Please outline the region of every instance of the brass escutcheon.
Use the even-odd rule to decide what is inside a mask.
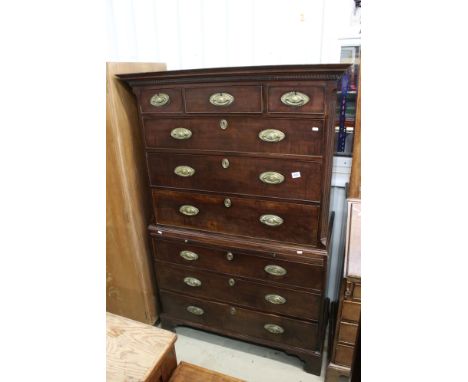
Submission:
[[[224,130],[227,129],[228,125],[228,121],[225,119],[221,119],[219,122],[219,124],[220,128]]]

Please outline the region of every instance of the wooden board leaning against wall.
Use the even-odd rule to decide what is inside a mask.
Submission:
[[[352,167],[350,180],[349,191],[349,198],[353,198],[360,199],[361,197],[361,64],[359,67],[359,79],[357,100],[356,109],[356,118],[354,134]]]
[[[106,64],[106,311],[153,325],[158,317],[156,295],[151,263],[151,253],[146,229],[151,219],[151,203],[146,177],[144,159],[141,155],[143,143],[139,129],[138,116],[135,100],[129,88],[115,78],[116,73],[126,73],[162,71],[166,70],[166,65],[159,63],[128,63],[112,62]]]

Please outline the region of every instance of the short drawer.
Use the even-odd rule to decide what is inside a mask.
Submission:
[[[145,141],[148,148],[158,148],[200,150],[209,150],[249,152],[323,156],[323,120],[267,118],[269,119],[224,116],[219,118],[210,117],[178,118],[154,118],[148,117],[143,119]]]
[[[321,182],[322,168],[321,161],[314,161],[286,159],[256,158],[252,157],[228,155],[202,155],[155,153],[147,153],[147,161],[151,186],[168,187],[184,189],[253,195],[312,201],[320,201],[321,195]]]
[[[218,86],[187,88],[185,90],[185,109],[187,113],[262,113],[262,87],[253,85],[243,86],[223,85]]]
[[[352,302],[344,300],[343,302],[342,313],[342,320],[357,322],[359,322],[361,305],[360,303]]]
[[[352,297],[353,299],[357,300],[361,300],[361,284],[359,284],[355,283],[354,286]]]
[[[259,312],[229,304],[219,303],[161,290],[160,296],[164,313],[175,318],[203,325],[206,329],[213,328],[219,330],[274,342],[285,345],[314,350],[316,348],[318,332],[318,325],[315,323]]]
[[[150,89],[143,89],[138,97],[141,112],[146,113],[157,113],[161,114],[166,113],[183,113],[183,107],[182,90],[175,88],[152,88]]]
[[[335,352],[334,363],[344,366],[349,367],[353,366],[352,365],[354,354],[354,347],[341,344],[337,344],[336,347]]]
[[[248,198],[163,190],[153,190],[153,195],[156,224],[195,229],[214,232],[288,242],[313,245],[317,244],[317,237],[319,206],[287,202],[278,202]]]
[[[323,265],[317,265],[300,262],[295,262],[276,259],[272,256],[243,253],[231,248],[214,248],[201,246],[192,242],[188,244],[181,241],[169,241],[158,239],[153,239],[154,253],[157,260],[196,267],[200,269],[210,270],[226,274],[281,284],[286,286],[307,288],[319,292],[323,290],[323,283],[325,270]],[[270,272],[272,264],[281,272]]]
[[[358,324],[354,324],[345,322],[341,322],[339,326],[338,339],[339,342],[344,342],[353,345],[355,344],[358,330]]]
[[[268,113],[302,113],[306,114],[315,113],[323,113],[325,110],[325,88],[320,86],[305,85],[299,84],[290,84],[292,85],[277,86],[273,85],[268,87]]]
[[[201,270],[191,267],[185,267],[157,261],[155,266],[159,288],[207,299],[230,303],[271,313],[280,314],[305,319],[318,321],[320,315],[321,299],[320,295],[283,288],[269,284],[263,284],[250,281],[231,275],[224,275]]]

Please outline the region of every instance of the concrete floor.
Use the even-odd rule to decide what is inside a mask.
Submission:
[[[178,338],[175,345],[178,362],[183,361],[191,363],[251,382],[315,382],[324,381],[325,359],[325,353],[321,377],[310,374],[303,371],[303,362],[296,357],[290,356],[283,352],[267,348],[185,327],[177,327],[176,331]]]

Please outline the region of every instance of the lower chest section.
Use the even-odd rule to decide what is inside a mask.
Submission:
[[[181,240],[153,238],[154,260],[158,285],[160,291],[163,315],[177,321],[202,328],[255,341],[261,340],[290,347],[316,350],[318,346],[325,308],[324,299],[324,291],[326,260],[317,255],[313,260],[265,251],[250,251],[227,245],[216,246],[185,240]]]

